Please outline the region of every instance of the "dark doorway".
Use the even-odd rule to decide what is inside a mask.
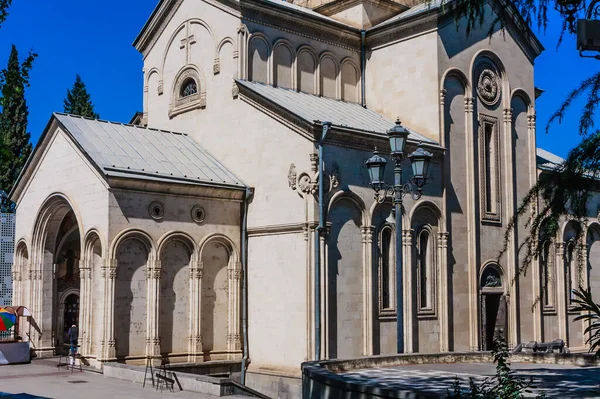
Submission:
[[[79,296],[76,294],[71,294],[65,299],[64,308],[64,316],[63,333],[63,337],[66,337],[69,329],[73,324],[77,325],[79,317]],[[68,338],[64,338],[64,342],[68,342]]]
[[[506,298],[503,294],[497,293],[485,293],[481,295],[482,335],[482,350],[492,350],[494,338],[496,335],[500,335],[506,341],[506,327],[507,317]]]

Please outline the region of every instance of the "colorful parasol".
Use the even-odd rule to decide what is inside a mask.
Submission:
[[[2,308],[0,308],[0,331],[7,331],[16,324],[16,315],[6,309]]]

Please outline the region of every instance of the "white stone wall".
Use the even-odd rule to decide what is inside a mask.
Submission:
[[[84,231],[82,235],[93,227],[105,235],[108,230],[108,193],[104,184],[97,173],[84,157],[75,150],[74,146],[59,128],[42,156],[42,160],[23,193],[18,203],[16,216],[18,220],[16,228],[17,241],[23,239],[31,246],[31,237],[37,216],[41,206],[50,195],[57,193],[64,195],[75,206],[74,211],[79,222]],[[52,131],[48,133],[53,135]]]

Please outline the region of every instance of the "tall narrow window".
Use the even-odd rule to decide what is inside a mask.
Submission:
[[[419,237],[419,248],[418,253],[419,257],[420,285],[421,308],[426,308],[430,307],[430,299],[428,291],[428,281],[429,277],[428,262],[428,251],[429,233],[426,231],[422,231]]]
[[[498,126],[498,121],[496,118],[482,114],[480,117],[480,164],[482,207],[482,216],[483,220],[500,222],[500,199],[499,143]]]
[[[391,308],[390,293],[390,275],[389,271],[390,265],[390,259],[389,255],[391,240],[391,229],[387,228],[382,231],[381,250],[381,261],[382,277],[381,275],[382,283],[382,288],[381,292],[382,302],[382,308],[387,309]]]
[[[554,264],[552,260],[551,242],[549,240],[545,240],[542,245],[541,263],[542,275],[543,280],[542,283],[542,294],[543,298],[544,308],[546,310],[552,309],[554,305],[553,284],[553,278],[552,269]]]
[[[392,227],[389,225],[384,225],[379,232],[379,252],[378,263],[379,285],[379,317],[383,318],[390,317],[395,317],[395,309],[394,280],[395,276],[394,271],[394,252]]]
[[[416,251],[417,294],[418,310],[418,314],[422,316],[435,315],[434,302],[434,297],[435,283],[434,279],[435,261],[433,245],[433,240],[431,236],[431,230],[424,228],[417,234]]]
[[[575,298],[574,294],[574,290],[578,287],[578,279],[576,244],[574,240],[572,240],[566,245],[565,256],[565,272],[566,292],[568,300],[568,303],[571,307]]]

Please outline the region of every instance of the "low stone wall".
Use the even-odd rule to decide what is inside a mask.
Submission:
[[[367,386],[350,381],[347,377],[338,374],[361,369],[398,367],[404,365],[458,363],[490,363],[494,361],[491,352],[455,352],[439,354],[411,354],[388,356],[377,356],[343,360],[335,360],[315,362],[307,362],[302,364],[302,399],[326,398],[331,399],[356,399],[389,398],[424,399],[441,397],[434,393],[405,390],[390,389],[383,386]],[[587,354],[524,353],[510,354],[510,361],[514,363],[555,364],[582,366],[599,366],[600,362],[591,355]]]
[[[224,391],[228,388],[219,384],[217,378],[213,378],[209,376],[192,374],[176,371],[177,377],[184,391],[188,391],[201,393],[216,396],[224,396],[229,393]],[[105,363],[103,369],[104,376],[143,384],[146,369],[145,366],[136,366],[110,362],[112,363]],[[146,380],[146,386],[153,386],[149,374]],[[159,371],[158,367],[153,367],[154,375]],[[233,375],[232,378],[239,381],[239,375]],[[176,391],[179,389],[176,383],[174,388]]]

